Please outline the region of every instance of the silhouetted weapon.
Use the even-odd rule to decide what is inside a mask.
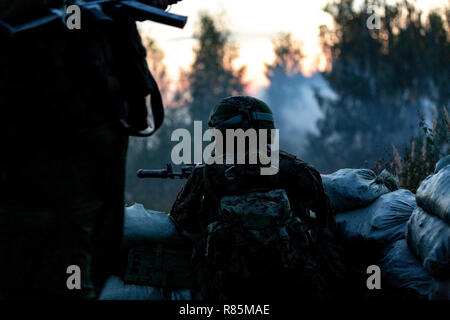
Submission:
[[[198,165],[198,164],[185,165],[181,167],[181,171],[177,172],[173,171],[173,166],[169,163],[166,165],[166,169],[155,169],[157,170],[139,169],[137,172],[137,176],[140,178],[155,178],[168,179],[166,178],[175,179],[187,179],[192,174],[194,170]]]
[[[70,3],[79,7],[82,13],[84,12],[88,13],[88,17],[98,21],[113,21],[115,17],[119,16],[126,17],[133,21],[146,21],[148,20],[179,28],[183,28],[187,22],[187,17],[171,13],[135,0],[94,0],[90,1],[82,0],[75,0]],[[66,16],[65,8],[61,9],[57,8],[51,8],[48,15],[27,22],[19,25],[13,25],[3,20],[0,20],[0,32],[11,36],[29,30],[34,29],[52,22],[59,20],[63,21]],[[171,0],[169,4],[179,2],[175,0]]]

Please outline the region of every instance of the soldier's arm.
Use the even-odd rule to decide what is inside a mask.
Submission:
[[[333,231],[335,230],[335,223],[334,214],[327,195],[326,195],[320,174],[314,167],[296,158],[293,172],[291,172],[291,178],[293,182],[293,188],[294,188],[310,210],[314,211],[317,223],[321,227],[325,227]]]
[[[63,7],[64,4],[64,0],[2,0],[0,3],[0,18],[16,18],[21,16],[25,16],[31,13],[39,12],[46,9]]]
[[[170,216],[174,219],[176,224],[187,232],[192,233],[200,233],[199,218],[199,214],[201,207],[201,198],[203,194],[202,169],[200,168],[196,168],[179,193],[174,203],[170,212]]]
[[[167,9],[168,6],[182,1],[183,0],[140,0],[143,2],[156,7],[160,8],[164,10]]]
[[[310,171],[316,185],[316,189],[318,190],[317,194],[317,198],[315,204],[316,211],[321,220],[319,222],[334,232],[336,229],[336,225],[334,211],[330,203],[328,196],[325,191],[320,173],[316,169],[309,165]]]

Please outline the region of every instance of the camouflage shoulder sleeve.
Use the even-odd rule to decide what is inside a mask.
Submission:
[[[52,8],[58,8],[64,5],[64,0],[2,0],[0,3],[0,18],[19,17],[17,16],[31,14],[35,12],[43,9]]]
[[[288,158],[294,160],[298,160],[298,158],[294,155],[289,153],[282,150],[280,150],[279,153],[281,157]]]
[[[319,223],[334,232],[336,231],[336,225],[334,213],[333,209],[331,205],[327,194],[326,194],[322,179],[319,171],[310,165],[307,165],[309,170],[310,171],[318,190],[317,201],[315,205]]]
[[[326,195],[320,174],[314,167],[290,154],[284,153],[280,153],[281,161],[284,159],[286,171],[289,177],[291,188],[297,192],[295,193],[303,195],[302,201],[306,201],[306,204],[309,209],[315,212],[317,222],[319,226],[326,227],[333,231],[335,230],[335,223],[334,214],[327,195]]]
[[[170,216],[174,219],[177,225],[189,233],[200,233],[199,216],[201,205],[201,200],[204,191],[203,172],[203,167],[201,166],[196,168],[179,193],[174,203],[170,212]]]

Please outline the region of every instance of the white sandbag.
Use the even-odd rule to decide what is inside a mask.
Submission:
[[[440,219],[426,212],[418,206],[413,212],[407,224],[407,229],[406,236],[411,249],[420,259],[423,265],[430,273],[434,277],[441,279],[448,279],[450,276],[450,226]]]
[[[164,213],[145,209],[142,204],[134,204],[133,206],[125,208],[124,226],[123,233],[123,239],[122,244],[124,248],[129,248],[138,245],[152,244],[156,243],[171,244],[184,243],[184,242],[179,235],[170,217]]]
[[[363,245],[370,241],[381,249],[392,242],[405,238],[405,230],[406,224],[416,205],[414,194],[407,190],[401,189],[381,196],[377,200],[366,207],[348,212],[337,214],[336,219],[338,229],[346,242],[357,245],[359,244]]]
[[[199,294],[187,289],[177,290],[173,290],[169,292],[171,298],[166,299],[163,293],[163,289],[161,288],[131,284],[125,284],[121,278],[114,276],[110,276],[107,280],[103,289],[98,299],[101,300],[188,300],[199,299]]]
[[[341,169],[329,175],[321,175],[325,190],[336,213],[344,212],[364,207],[372,202],[382,195],[390,191],[388,187],[386,186],[382,177],[378,177],[372,170],[364,169]]]
[[[121,278],[114,276],[110,276],[107,280],[103,289],[98,299],[101,300],[165,300],[165,299],[162,293],[162,289],[160,288],[130,284],[125,284]]]
[[[420,262],[409,249],[406,240],[402,239],[395,242],[385,250],[385,255],[378,263],[381,270],[381,287],[389,287],[399,289],[408,289],[417,294],[423,296],[428,296],[432,279],[428,272],[423,267]]]
[[[422,182],[416,193],[416,198],[417,204],[429,213],[439,217],[450,224],[450,166],[448,165],[439,170],[437,173],[429,176]]]

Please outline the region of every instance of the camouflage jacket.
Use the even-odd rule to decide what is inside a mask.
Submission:
[[[300,265],[299,273],[286,283],[290,283],[299,295],[307,297],[329,298],[335,295],[344,277],[345,269],[342,257],[342,250],[335,236],[335,221],[333,211],[323,187],[321,177],[318,171],[310,165],[285,152],[280,152],[280,159],[279,172],[273,176],[261,176],[258,171],[252,172],[252,167],[248,165],[238,166],[244,172],[244,176],[237,184],[240,190],[248,188],[284,189],[288,197],[293,214],[299,217],[304,222],[313,242],[313,246],[302,253],[304,262]],[[202,264],[207,235],[207,226],[218,219],[219,200],[226,194],[224,184],[226,184],[224,176],[225,165],[210,165],[206,171],[202,166],[196,168],[179,194],[170,213],[176,224],[181,228],[190,233],[200,234],[200,239],[196,244],[194,259],[194,264],[198,263]],[[309,285],[298,279],[308,279]],[[295,289],[304,286],[304,290]],[[209,176],[206,180],[205,175]]]
[[[270,189],[284,189],[288,195],[293,213],[309,225],[314,230],[328,229],[334,232],[335,228],[334,214],[328,198],[324,190],[319,172],[310,165],[285,152],[280,152],[280,165],[279,172],[273,176],[260,176],[259,172],[254,174],[247,171],[247,175],[239,184],[241,188],[250,187],[259,187],[263,186]],[[218,202],[225,193],[223,186],[225,182],[224,175],[225,165],[213,165],[209,168],[210,184],[205,180],[203,166],[197,167],[178,195],[170,214],[181,228],[191,233],[201,233],[201,230],[216,219]]]

